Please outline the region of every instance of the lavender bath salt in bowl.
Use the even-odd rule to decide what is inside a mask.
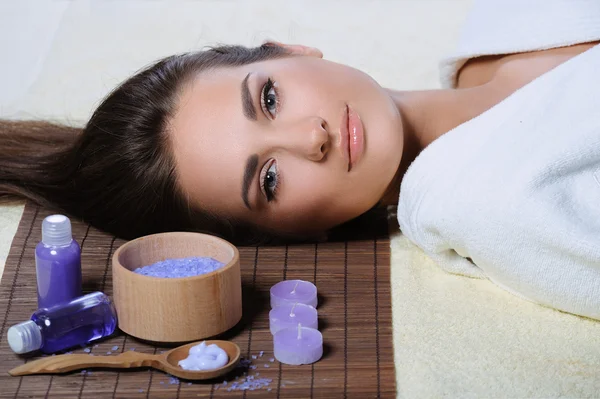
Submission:
[[[171,278],[190,277],[209,273],[218,269],[224,265],[223,263],[209,257],[187,257],[189,258],[169,259],[157,262],[153,264],[135,269],[134,272],[142,275],[163,278]]]
[[[124,244],[113,255],[113,281],[115,306],[117,311],[119,328],[128,334],[140,339],[156,342],[178,343],[201,340],[223,333],[237,324],[241,318],[242,312],[239,254],[237,248],[225,240],[206,234],[182,232],[173,232],[145,236]],[[151,275],[145,275],[135,271],[152,266]]]

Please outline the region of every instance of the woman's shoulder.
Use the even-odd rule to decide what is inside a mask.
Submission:
[[[561,64],[593,47],[600,42],[596,41],[569,46],[537,51],[495,56],[483,56],[468,60],[458,71],[456,88],[463,89],[489,84],[497,86],[500,90],[500,94],[506,96],[540,76]]]
[[[457,39],[455,48],[440,61],[440,75],[442,86],[446,88],[455,88],[457,83],[457,73],[470,60],[470,64],[485,64],[485,69],[494,69],[497,64],[504,64],[505,58],[510,60],[514,54],[526,55],[532,53],[546,53],[546,49],[558,49],[558,53],[562,53],[562,49],[577,44],[600,40],[600,2],[596,0],[538,0],[534,1],[512,0],[475,0],[465,20]]]

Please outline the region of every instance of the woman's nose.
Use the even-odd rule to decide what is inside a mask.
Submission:
[[[285,145],[288,149],[301,155],[312,161],[319,161],[324,158],[329,148],[330,140],[329,135],[326,129],[326,123],[321,117],[310,117],[303,121],[292,123],[289,127],[289,131],[280,133],[284,137]]]
[[[315,117],[312,121],[312,125],[310,135],[310,142],[308,146],[308,152],[307,154],[310,160],[318,161],[322,160],[326,154],[328,150],[329,136],[327,131],[325,121],[319,117]]]

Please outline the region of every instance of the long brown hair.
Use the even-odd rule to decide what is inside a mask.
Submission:
[[[287,56],[287,52],[279,46],[265,45],[254,48],[227,46],[167,57],[140,71],[112,91],[101,103],[83,129],[79,129],[46,122],[32,121],[0,121],[0,197],[23,197],[45,206],[55,208],[90,223],[96,227],[126,239],[162,231],[185,230],[203,231],[220,236],[237,243],[248,243],[267,240],[271,234],[237,222],[219,217],[199,209],[192,209],[179,190],[168,134],[168,125],[175,111],[178,96],[184,85],[201,72],[213,68],[236,66]]]

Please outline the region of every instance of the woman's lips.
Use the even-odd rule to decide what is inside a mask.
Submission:
[[[340,127],[340,149],[344,157],[348,163],[348,172],[355,166],[362,156],[364,149],[364,128],[360,117],[351,107],[347,105],[344,110]]]
[[[364,128],[361,120],[359,115],[348,105],[348,121],[349,141],[350,163],[350,169],[359,162],[363,154],[364,150]]]

